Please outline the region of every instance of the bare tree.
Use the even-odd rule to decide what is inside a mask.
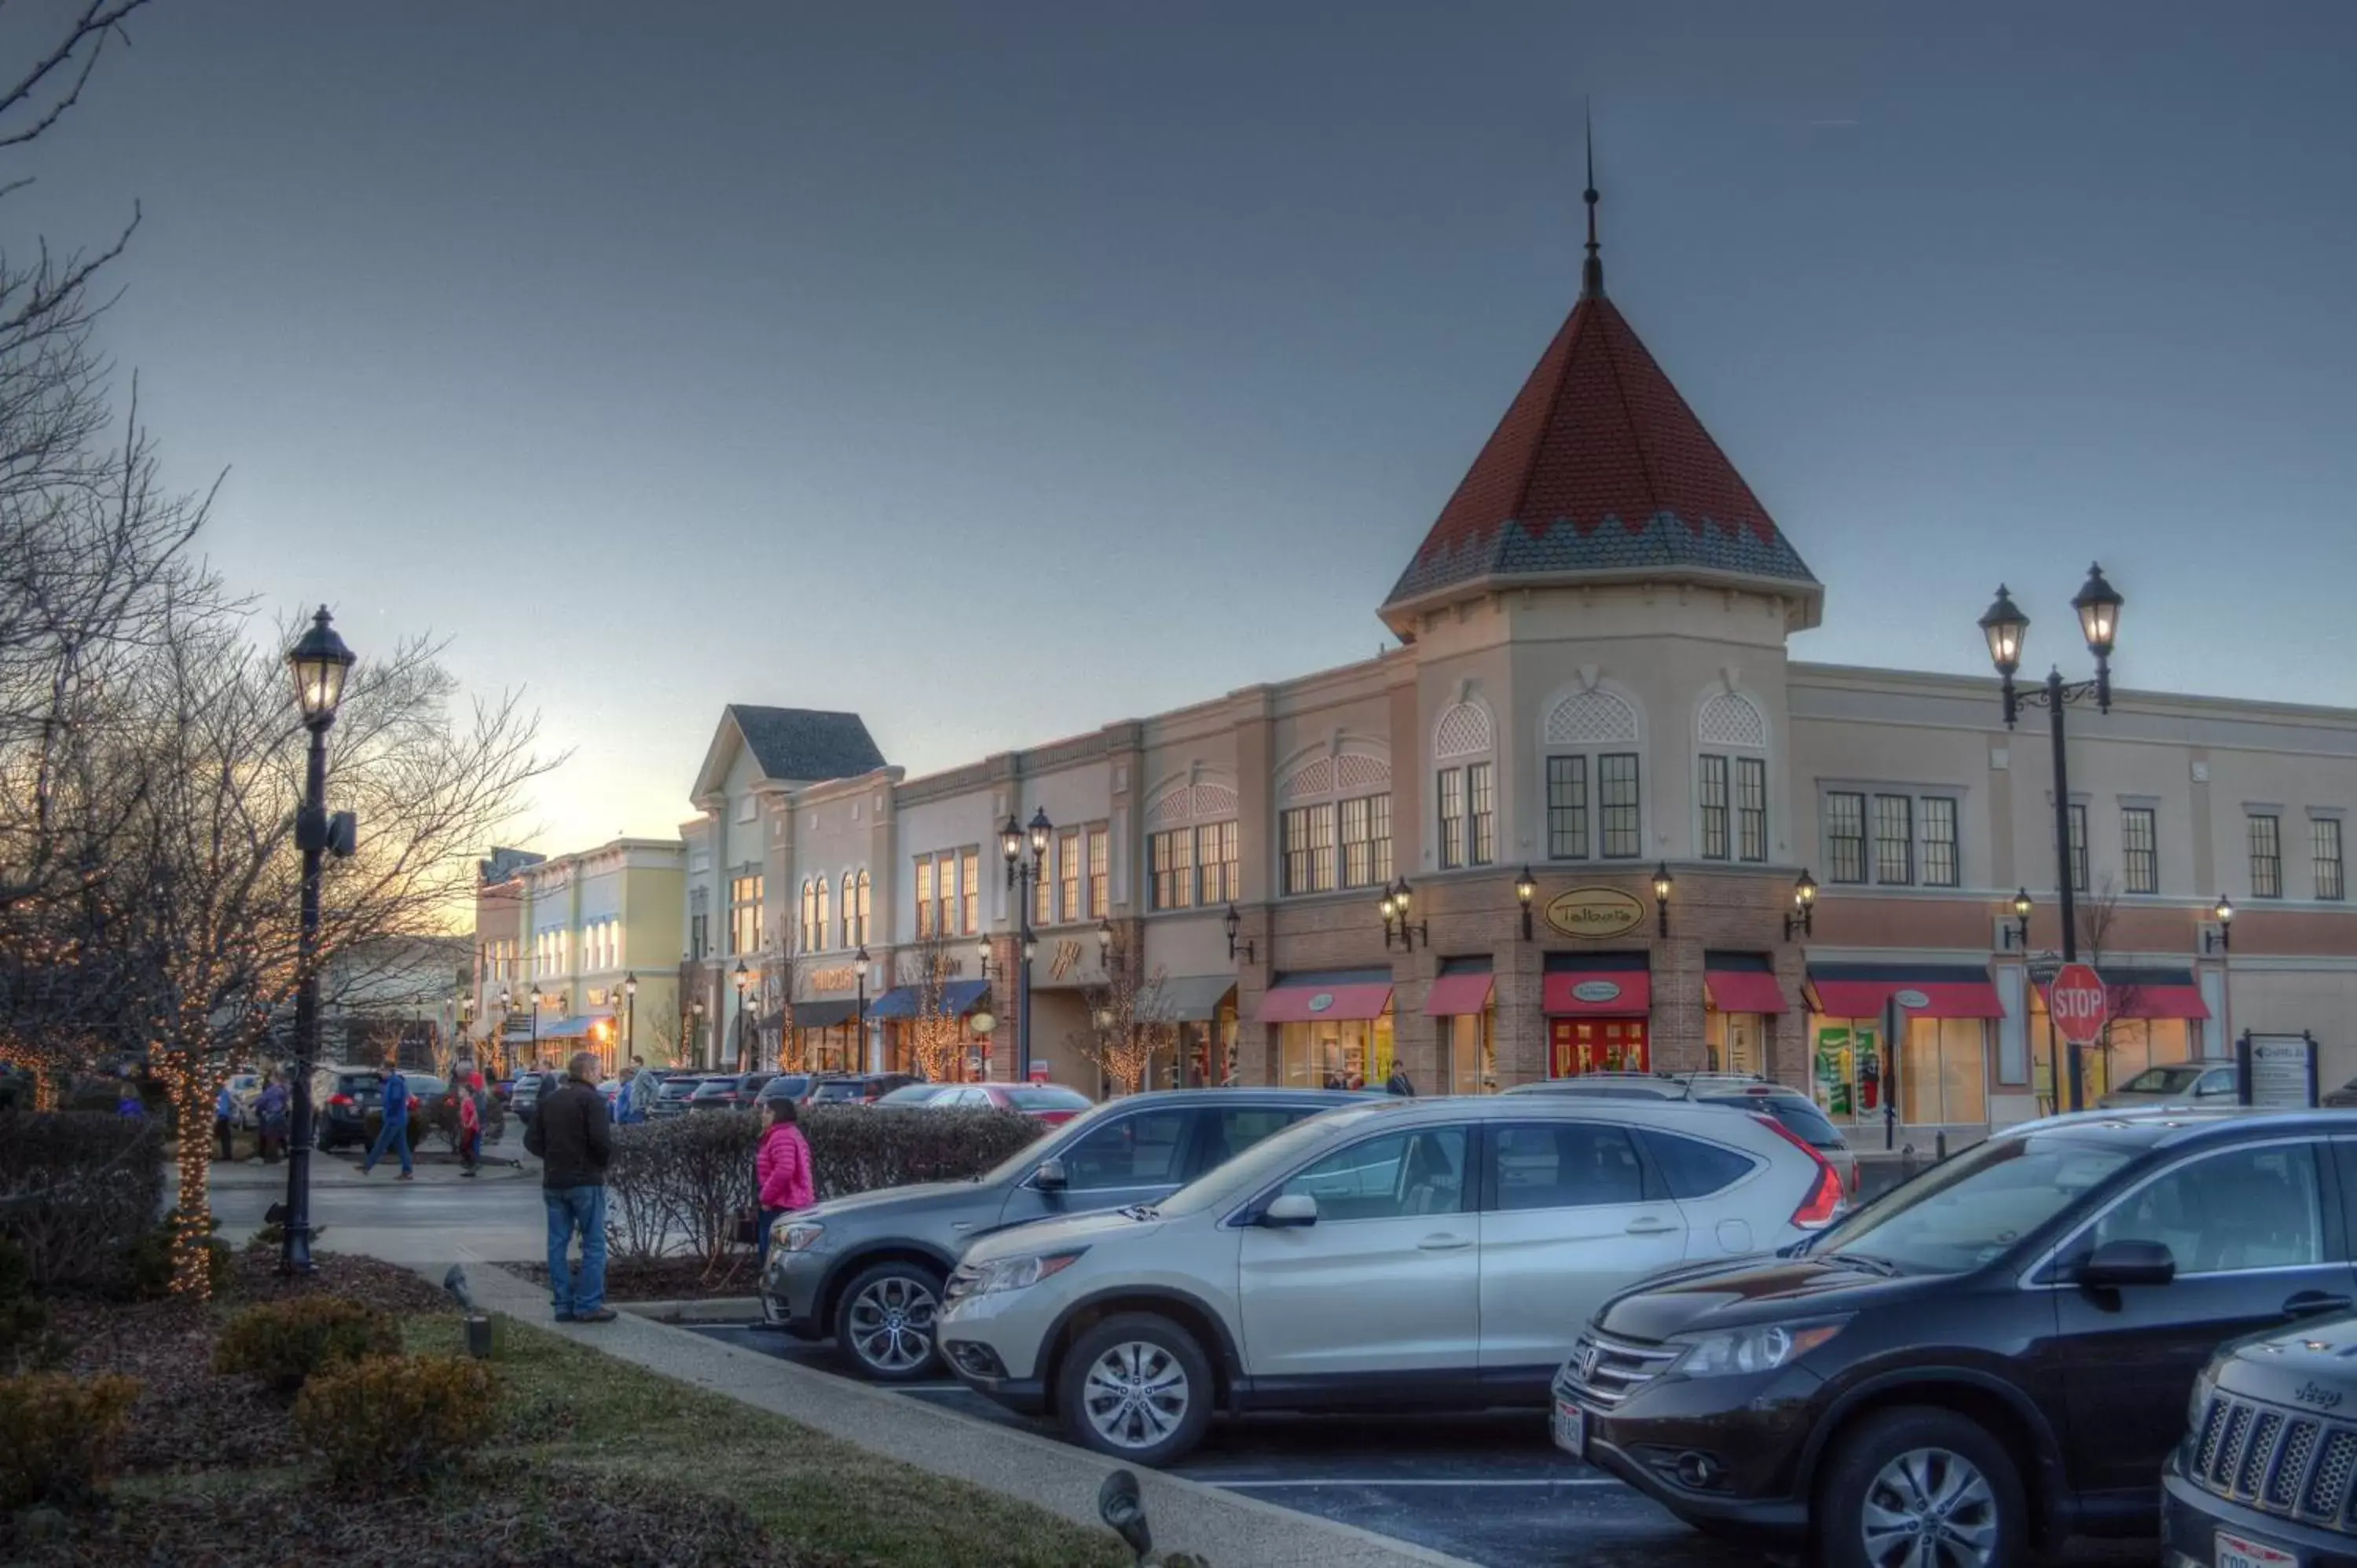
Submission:
[[[2098,883],[2091,895],[2083,895],[2074,902],[2081,960],[2104,977],[2109,1009],[2095,1047],[2105,1064],[2104,1084],[2112,1088],[2110,1069],[2115,1024],[2139,1011],[2140,986],[2132,982],[2121,984],[2104,973],[2107,954],[2116,957],[2116,929],[2123,900],[2115,879],[2107,875]]]
[[[901,983],[915,991],[915,1013],[904,1021],[912,1057],[920,1075],[934,1082],[961,1081],[965,1078],[966,1040],[963,1014],[952,1005],[950,990],[962,964],[952,938],[937,929],[899,950],[897,960]]]
[[[1138,946],[1126,931],[1117,931],[1105,954],[1106,982],[1083,992],[1088,1027],[1069,1038],[1081,1056],[1098,1066],[1121,1094],[1135,1093],[1146,1087],[1154,1061],[1167,1049],[1175,1053],[1178,1041],[1177,1025],[1166,1016],[1165,975],[1161,969],[1146,972]]]

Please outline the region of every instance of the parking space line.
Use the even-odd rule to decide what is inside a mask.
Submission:
[[[1230,1480],[1181,1471],[1177,1473],[1203,1484],[1228,1489],[1276,1489],[1319,1487],[1620,1487],[1625,1484],[1614,1478],[1604,1477],[1576,1477],[1554,1478],[1464,1479],[1376,1477],[1313,1477],[1275,1479]]]

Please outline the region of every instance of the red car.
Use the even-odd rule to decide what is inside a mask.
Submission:
[[[1049,1125],[1061,1124],[1092,1107],[1090,1098],[1070,1088],[1049,1084],[972,1084],[949,1087],[925,1102],[925,1109],[995,1109],[1017,1111]]]

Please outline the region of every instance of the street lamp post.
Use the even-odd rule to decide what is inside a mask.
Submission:
[[[1000,833],[1000,845],[1006,868],[1006,886],[1018,891],[1018,932],[1016,1055],[1012,1069],[1016,1082],[1028,1081],[1031,1058],[1031,960],[1036,949],[1036,937],[1030,924],[1034,888],[1039,885],[1053,825],[1041,807],[1026,826],[1011,813]]]
[[[635,998],[638,988],[638,983],[633,973],[627,973],[623,987],[626,1012],[624,1056],[635,1062]]]
[[[529,1042],[528,1048],[530,1071],[540,1072],[542,1064],[537,1050],[537,1023],[543,1001],[540,990],[535,982],[528,990],[529,1014]]]
[[[290,1273],[310,1272],[309,1161],[314,1139],[310,1081],[318,1047],[319,996],[316,959],[320,920],[323,857],[330,850],[348,856],[355,846],[354,821],[350,813],[328,814],[326,807],[327,732],[333,725],[354,655],[333,629],[329,612],[322,606],[310,627],[286,656],[303,723],[309,733],[305,793],[296,819],[296,842],[302,856],[297,958],[298,978],[296,1023],[297,1056],[290,1120],[288,1186],[283,1230],[281,1270]]]
[[[856,950],[853,963],[856,984],[856,1018],[855,1038],[860,1060],[860,1066],[855,1066],[847,1060],[845,1065],[846,1071],[863,1071],[866,1057],[866,1040],[865,1020],[866,982],[872,961],[863,943]]]
[[[704,1066],[701,1051],[701,1019],[705,1007],[702,999],[698,998],[691,1003],[689,1010],[688,1058],[698,1067]]]
[[[2003,585],[1980,622],[1993,663],[2003,680],[2003,714],[2008,731],[2016,725],[2021,705],[2044,705],[2050,710],[2061,959],[2065,965],[2076,962],[2077,939],[2067,764],[2065,707],[2093,697],[2100,713],[2108,713],[2111,698],[2108,661],[2115,646],[2123,598],[2094,564],[2072,602],[2086,645],[2095,660],[2096,675],[2092,682],[2064,682],[2056,665],[2041,685],[2022,691],[2015,682],[2029,622]],[[2070,1110],[2079,1109],[2084,1097],[2080,1047],[2069,1045]]]
[[[2222,958],[2222,1028],[2228,1053],[2236,1049],[2233,1024],[2231,983],[2231,923],[2236,912],[2227,897],[2221,896],[2212,910],[2217,928],[2214,933],[2205,933],[2205,948],[2214,944]]]
[[[733,983],[737,999],[735,1026],[737,1034],[737,1068],[739,1071],[750,1070],[745,1037],[746,1030],[745,1018],[752,976],[741,959],[733,972]]]

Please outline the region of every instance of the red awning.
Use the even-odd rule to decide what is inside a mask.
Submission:
[[[2107,983],[2108,1017],[2115,1019],[2167,1020],[2208,1020],[2212,1015],[2196,984]],[[2041,998],[2046,997],[2048,986],[2041,984],[2039,988]]]
[[[1772,973],[1745,971],[1710,969],[1706,971],[1706,985],[1711,1002],[1721,1013],[1783,1014],[1788,1008],[1778,981]]]
[[[1906,979],[1840,980],[1812,978],[1822,1015],[1839,1018],[1868,1018],[1879,1016],[1885,1004],[1895,998],[1908,1015],[1938,1018],[2001,1018],[2005,1014],[1995,988],[1986,978],[1974,981],[1913,981]]]
[[[1549,1016],[1641,1016],[1651,1014],[1650,973],[1641,968],[1621,972],[1582,971],[1549,972],[1544,976],[1543,1012]]]
[[[1441,975],[1435,980],[1428,992],[1424,1012],[1426,1016],[1438,1017],[1479,1014],[1487,1007],[1493,985],[1493,975],[1488,972]]]
[[[1389,981],[1380,982],[1282,985],[1265,993],[1257,1016],[1258,1024],[1324,1021],[1368,1021],[1381,1016],[1389,1005],[1393,989]]]

